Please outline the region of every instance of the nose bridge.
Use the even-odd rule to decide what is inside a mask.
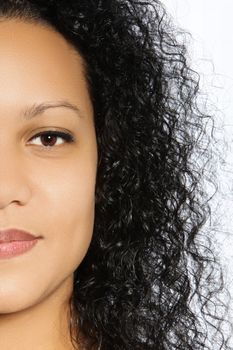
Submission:
[[[18,149],[12,145],[4,145],[0,141],[0,209],[2,209],[11,203],[17,201],[23,203],[27,200],[29,192],[28,185],[27,177],[24,168],[24,163],[23,159],[20,155],[19,149]]]

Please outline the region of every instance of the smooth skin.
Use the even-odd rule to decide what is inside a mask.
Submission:
[[[8,259],[0,259],[0,350],[68,350],[73,349],[69,336],[68,322],[69,318],[68,301],[73,289],[73,273],[85,256],[92,238],[94,219],[95,189],[97,165],[97,147],[94,123],[93,108],[88,91],[84,73],[83,60],[77,52],[61,35],[49,27],[13,19],[1,19],[0,24],[0,229],[17,228],[25,230],[42,237],[33,249],[21,255]],[[29,110],[32,105],[43,103],[52,104],[65,100],[76,106],[79,112],[66,107],[49,108],[29,119]],[[75,139],[70,144],[60,137],[41,137],[36,134],[50,130],[69,133]],[[22,115],[27,111],[27,118]]]

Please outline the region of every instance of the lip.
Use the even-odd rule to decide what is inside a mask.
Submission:
[[[0,230],[0,243],[2,243],[14,241],[29,241],[37,238],[39,237],[37,237],[31,233],[23,230],[17,229],[9,229],[5,230]]]
[[[40,236],[36,236],[29,232],[23,230],[17,229],[13,228],[15,229],[0,230],[0,259],[12,258],[13,257],[24,253],[32,249],[38,242],[39,238],[43,238]]]

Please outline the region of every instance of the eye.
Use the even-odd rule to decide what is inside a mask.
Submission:
[[[70,143],[74,142],[74,140],[73,136],[68,133],[55,131],[45,131],[47,132],[42,132],[37,134],[30,139],[29,141],[37,139],[38,139],[42,140],[40,141],[35,142],[32,144],[41,145],[47,148],[48,147],[53,147],[56,143],[56,145],[60,145],[64,143]],[[57,139],[63,140],[57,143]]]

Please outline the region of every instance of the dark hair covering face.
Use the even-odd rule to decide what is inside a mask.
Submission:
[[[187,66],[185,45],[178,44],[172,32],[173,30],[159,1],[109,0],[44,1],[10,0],[0,2],[0,16],[17,18],[52,26],[66,38],[81,54],[86,64],[85,71],[94,108],[99,160],[96,187],[96,207],[93,240],[86,256],[74,274],[74,288],[70,303],[72,314],[70,327],[74,343],[82,338],[84,349],[119,350],[127,349],[180,350],[213,349],[227,349],[221,328],[224,306],[218,298],[218,293],[222,288],[222,276],[221,269],[211,251],[207,236],[204,247],[200,231],[208,216],[209,207],[201,186],[203,165],[197,166],[201,159],[207,160],[205,126],[206,116],[199,111],[195,101],[198,91],[198,75]],[[196,305],[198,312],[194,313],[192,303]]]

